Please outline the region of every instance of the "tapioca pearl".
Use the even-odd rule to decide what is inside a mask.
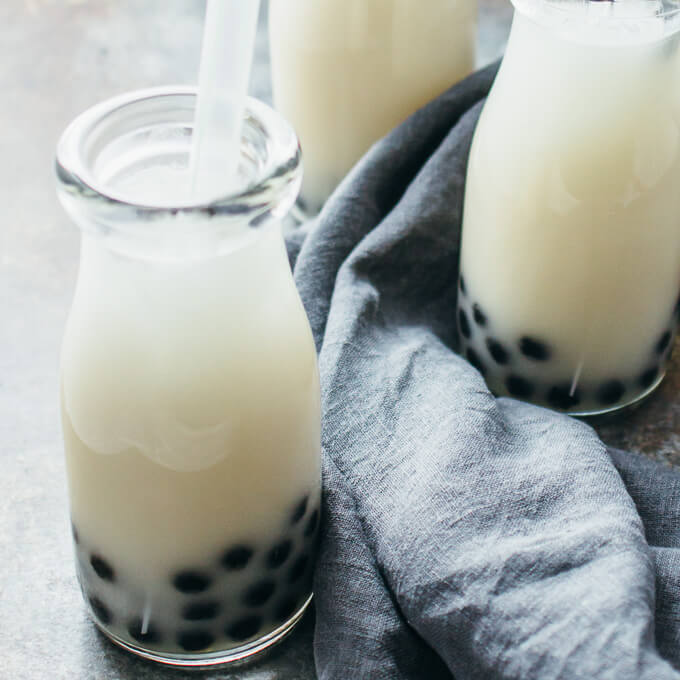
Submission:
[[[293,584],[301,579],[305,572],[309,563],[309,555],[303,554],[295,560],[288,573],[287,580],[289,584]]]
[[[108,607],[104,604],[102,600],[95,596],[88,596],[88,602],[96,618],[103,624],[111,624],[113,617]]]
[[[639,377],[637,381],[639,386],[643,388],[647,388],[651,386],[657,378],[659,374],[659,367],[656,365],[654,365],[645,370]]]
[[[217,617],[220,612],[220,604],[216,601],[210,600],[206,601],[189,603],[182,608],[181,615],[184,620],[191,621],[211,620]]]
[[[79,545],[80,541],[79,535],[77,529],[73,523],[71,523],[71,531],[73,540],[76,545]]]
[[[211,580],[209,576],[201,571],[189,570],[183,570],[174,575],[172,582],[175,588],[182,593],[193,594],[205,591],[211,586]]]
[[[275,582],[269,579],[265,579],[254,584],[247,588],[243,596],[243,603],[251,607],[258,607],[265,604],[270,599],[274,593],[276,588]]]
[[[241,618],[228,625],[225,630],[225,634],[234,641],[243,641],[256,635],[262,626],[262,617],[255,615],[250,615]]]
[[[619,402],[624,394],[626,389],[624,384],[619,380],[614,379],[604,383],[596,390],[596,398],[599,403],[603,405],[610,405]]]
[[[308,521],[304,531],[304,536],[309,537],[313,535],[317,527],[318,522],[319,518],[319,510],[315,509],[311,514]]]
[[[505,385],[509,393],[513,396],[523,399],[527,399],[531,397],[535,389],[532,383],[520,376],[512,374],[506,378]]]
[[[212,645],[215,641],[215,637],[211,632],[204,630],[181,631],[177,636],[177,642],[180,647],[186,651],[192,652],[204,650]]]
[[[283,622],[289,619],[295,612],[298,606],[298,597],[288,595],[275,605],[274,614],[274,620],[278,622]]]
[[[161,641],[161,636],[159,632],[153,624],[148,621],[145,627],[143,620],[140,618],[135,618],[128,624],[127,631],[131,638],[141,643],[155,644]]]
[[[664,353],[668,347],[672,338],[672,334],[670,330],[666,330],[657,342],[655,347],[656,353],[660,355]]]
[[[493,337],[486,338],[487,349],[492,358],[497,364],[502,365],[507,364],[510,358],[510,354],[502,344]]]
[[[459,288],[462,294],[465,295],[467,294],[464,278],[462,275],[459,278]],[[679,300],[679,304],[680,306],[680,302]]]
[[[221,565],[228,571],[232,571],[241,570],[245,568],[254,554],[254,550],[250,547],[245,545],[239,545],[227,549],[223,554],[220,560]]]
[[[271,569],[275,569],[281,566],[288,558],[292,549],[292,540],[287,539],[275,545],[267,554],[265,559],[267,567]]]
[[[476,351],[470,347],[466,351],[465,355],[470,364],[476,368],[484,376],[486,372],[486,368]]]
[[[90,554],[90,563],[97,576],[103,580],[113,582],[115,581],[115,574],[114,570],[106,560],[97,554]]]
[[[464,337],[469,339],[471,336],[471,330],[468,318],[465,312],[462,308],[459,308],[458,313],[458,326],[461,333]]]
[[[580,391],[576,388],[572,393],[571,385],[567,383],[554,386],[548,391],[547,398],[548,404],[554,408],[562,410],[566,410],[577,406],[581,400]]]
[[[540,340],[527,336],[523,336],[519,341],[518,345],[521,353],[528,358],[538,361],[544,361],[549,359],[551,355],[550,349],[546,343]]]
[[[305,514],[307,509],[308,499],[306,495],[297,505],[293,511],[291,518],[291,524],[296,525],[302,518]]]
[[[487,319],[481,308],[479,304],[475,303],[473,306],[473,318],[475,322],[479,327],[485,327],[487,323]]]

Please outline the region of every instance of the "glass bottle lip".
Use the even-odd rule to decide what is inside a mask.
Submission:
[[[511,0],[515,9],[524,15],[529,16],[538,23],[558,25],[573,21],[579,23],[588,22],[595,28],[606,30],[615,30],[619,28],[634,30],[637,25],[651,21],[663,22],[663,36],[656,35],[655,38],[668,36],[680,30],[680,0]],[[633,42],[645,42],[644,37],[632,35]],[[646,14],[638,12],[645,7],[649,10]]]
[[[244,142],[248,137],[257,157],[250,159],[256,167],[242,187],[208,200],[155,203],[131,200],[98,178],[94,168],[96,160],[111,140],[139,126],[152,125],[155,116],[167,117],[174,108],[176,123],[192,132],[195,106],[198,94],[196,87],[179,85],[150,88],[133,91],[111,98],[84,111],[69,124],[58,142],[55,165],[59,194],[67,203],[74,198],[92,219],[102,218],[105,223],[114,210],[116,227],[124,227],[125,222],[155,221],[182,215],[248,220],[250,226],[257,226],[273,208],[278,218],[285,215],[296,199],[302,176],[302,160],[300,146],[295,132],[283,117],[261,101],[249,97],[246,102],[241,150],[242,161]]]

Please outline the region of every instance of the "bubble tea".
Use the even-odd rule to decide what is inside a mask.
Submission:
[[[680,66],[677,11],[650,0],[623,2],[549,2],[545,0],[518,0],[506,55],[478,123],[470,154],[464,208],[458,319],[462,354],[479,369],[493,391],[575,414],[591,414],[614,410],[643,398],[662,380],[676,331],[680,277]]]
[[[472,71],[474,67],[477,18],[477,0],[368,0],[269,0],[269,25],[272,60],[272,81],[275,106],[294,126],[301,140],[305,161],[305,174],[301,198],[309,213],[317,212],[331,192],[370,146],[415,111]]]
[[[300,618],[311,597],[311,579],[320,508],[320,407],[316,355],[310,328],[292,279],[279,222],[295,200],[300,182],[299,148],[292,130],[275,112],[250,99],[240,152],[239,191],[227,198],[195,206],[185,190],[195,93],[187,89],[135,92],[86,112],[71,125],[60,142],[57,164],[60,200],[83,231],[79,276],[62,349],[61,398],[71,512],[79,582],[95,622],[112,640],[138,654],[167,664],[204,666],[241,659],[278,641]]]

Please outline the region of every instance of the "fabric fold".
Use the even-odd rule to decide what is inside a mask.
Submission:
[[[479,373],[456,353],[455,303],[464,180],[470,142],[485,97],[495,74],[496,64],[471,76],[417,113],[371,149],[334,194],[298,248],[291,248],[295,277],[315,335],[322,379],[324,476],[324,526],[315,582],[317,618],[315,654],[319,678],[423,678],[467,680],[604,678],[656,680],[680,680],[679,616],[680,476],[631,454],[608,450],[587,424],[542,408],[491,395]]]

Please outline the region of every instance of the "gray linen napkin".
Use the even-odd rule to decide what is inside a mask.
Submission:
[[[496,71],[494,66],[478,72],[414,115],[368,153],[331,199],[313,226],[290,243],[294,274],[315,334],[322,378],[323,420],[324,527],[315,583],[317,617],[315,656],[320,679],[506,679],[680,679],[680,630],[680,475],[628,454],[607,449],[587,424],[540,408],[490,394],[478,372],[455,353],[455,301],[463,187],[469,144],[482,104]]]

